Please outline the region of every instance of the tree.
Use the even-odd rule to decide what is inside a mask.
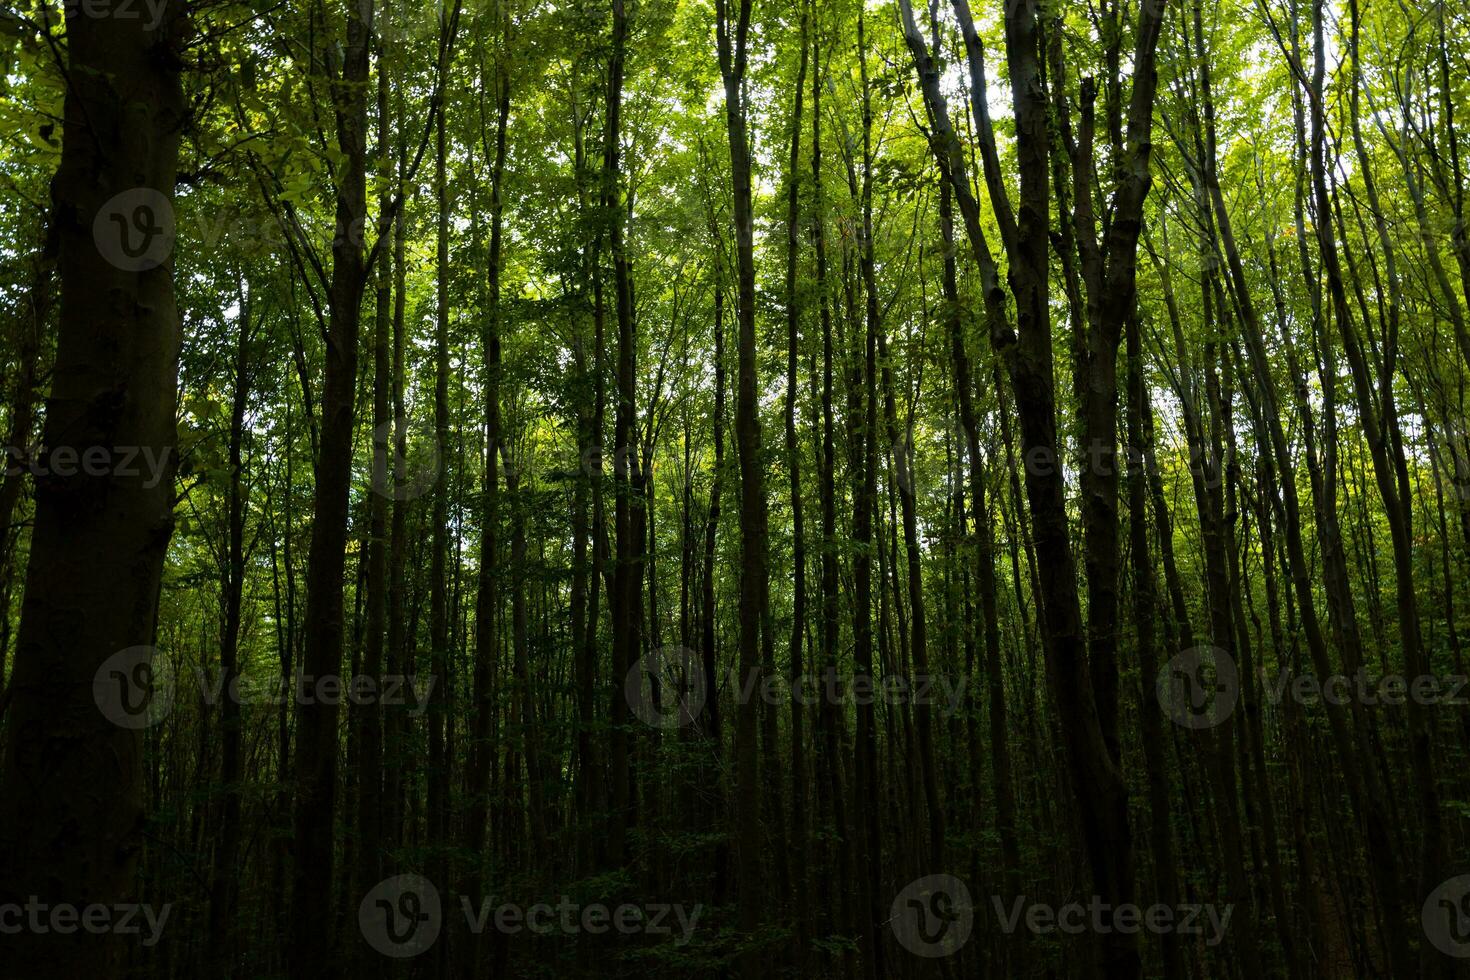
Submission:
[[[19,630],[8,690],[0,815],[0,879],[5,903],[61,903],[79,896],[110,904],[135,900],[146,803],[143,728],[169,697],[166,666],[155,657],[159,584],[173,527],[173,473],[176,467],[175,391],[182,331],[173,282],[174,194],[181,131],[188,120],[180,59],[191,25],[184,8],[174,6],[152,25],[69,9],[64,20],[67,42],[60,163],[52,183],[52,214],[57,236],[60,306],[55,365],[46,404],[34,515]],[[119,975],[126,950],[117,932],[70,935],[29,930],[7,938],[6,968],[30,975]],[[145,449],[164,464],[154,480],[132,463]]]

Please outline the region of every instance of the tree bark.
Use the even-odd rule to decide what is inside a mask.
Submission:
[[[173,283],[171,211],[180,137],[188,111],[181,84],[183,48],[189,28],[185,7],[171,6],[157,20],[99,17],[75,7],[66,9],[67,64],[60,167],[52,183],[61,291],[55,370],[46,408],[43,442],[48,455],[69,447],[82,454],[97,447],[113,462],[144,447],[166,462],[159,478],[124,472],[52,474],[37,479],[35,520],[11,684],[0,795],[0,902],[132,902],[144,826],[143,728],[147,715],[130,713],[152,673],[160,576],[173,525],[176,385],[181,334]],[[6,968],[18,975],[42,977],[119,976],[126,942],[114,932],[65,934],[25,931],[6,939]],[[142,649],[118,672],[103,665],[130,647]],[[98,708],[116,696],[122,724]]]
[[[766,507],[758,409],[755,352],[755,274],[753,250],[753,202],[750,148],[746,129],[745,76],[752,0],[740,0],[733,22],[725,0],[716,0],[718,52],[725,93],[726,124],[732,171],[736,263],[737,371],[735,432],[740,476],[740,528],[739,673],[745,683],[763,670],[759,637],[765,622],[763,578],[766,549]],[[760,925],[762,902],[760,893],[762,788],[759,782],[757,747],[758,698],[747,698],[737,706],[735,752],[737,889],[740,927],[748,945],[740,957],[740,973],[748,980],[761,976],[761,953],[752,940]]]

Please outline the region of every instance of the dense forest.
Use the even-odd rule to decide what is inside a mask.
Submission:
[[[1440,978],[1470,974],[1470,226],[1470,8],[1456,0],[928,0],[6,0],[0,17],[0,813],[0,978],[695,977]]]

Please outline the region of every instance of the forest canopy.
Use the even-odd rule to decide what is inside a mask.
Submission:
[[[1470,575],[1470,231],[1465,223],[1470,6],[1445,0],[1004,0],[64,0],[6,0],[0,17],[0,796],[0,977],[337,977],[1452,977],[1470,956],[1470,680],[1464,660]]]

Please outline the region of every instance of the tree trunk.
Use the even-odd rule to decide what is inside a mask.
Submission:
[[[165,464],[159,474],[125,470],[48,475],[37,480],[35,521],[12,678],[0,796],[0,903],[87,901],[107,904],[134,900],[144,824],[143,726],[167,704],[166,690],[153,705],[138,701],[154,672],[157,601],[165,552],[173,529],[175,410],[181,322],[174,301],[172,203],[179,143],[187,113],[180,73],[188,24],[183,7],[169,7],[160,20],[96,17],[75,7],[66,9],[67,72],[60,167],[51,185],[60,253],[61,298],[55,370],[46,410],[43,442],[50,454],[68,448],[121,463],[124,454],[146,448]],[[6,940],[6,967],[19,976],[120,976],[127,942],[115,932],[64,934],[26,930]]]
[[[792,856],[795,965],[799,971],[806,969],[811,931],[808,885],[807,770],[804,740],[805,722],[801,695],[804,673],[802,652],[807,614],[805,535],[801,494],[801,457],[796,425],[798,351],[800,319],[797,279],[799,251],[801,125],[808,61],[809,8],[803,3],[801,13],[800,59],[793,92],[793,111],[786,181],[786,241],[785,298],[787,331],[787,361],[785,403],[785,449],[789,480],[792,529],[793,612],[788,652],[792,695],[790,701]]]
[[[733,24],[725,0],[717,0],[719,60],[725,91],[726,123],[732,170],[737,277],[736,310],[738,329],[735,433],[740,474],[740,528],[739,675],[745,683],[762,671],[760,632],[766,621],[763,582],[766,547],[766,506],[760,446],[755,351],[755,283],[751,165],[744,89],[751,0],[741,0]],[[757,733],[759,698],[746,698],[737,707],[735,756],[737,888],[740,926],[748,945],[740,957],[740,974],[748,980],[761,976],[761,953],[753,941],[760,924],[762,902],[760,893],[762,788],[758,780]]]
[[[609,90],[607,107],[603,204],[609,224],[615,288],[615,308],[618,331],[616,376],[617,384],[614,448],[616,562],[614,580],[616,593],[611,605],[613,637],[613,673],[611,750],[612,808],[611,857],[619,866],[628,860],[626,835],[635,818],[636,802],[630,764],[630,708],[623,693],[623,680],[640,657],[642,523],[639,519],[642,493],[634,442],[636,419],[636,343],[630,266],[624,242],[625,215],[620,170],[624,57],[628,28],[624,0],[612,0],[612,51],[609,63]]]
[[[491,735],[495,710],[494,683],[497,654],[498,587],[497,548],[499,516],[499,449],[501,434],[499,395],[502,243],[503,235],[503,186],[510,98],[506,51],[496,54],[494,81],[495,125],[490,164],[490,236],[486,264],[485,317],[481,340],[485,377],[481,402],[485,436],[484,474],[480,491],[480,551],[475,604],[475,642],[471,684],[468,741],[469,761],[466,776],[466,811],[463,838],[469,865],[463,872],[460,894],[474,896],[486,865],[483,856],[489,800],[490,773],[496,750]],[[463,942],[458,972],[466,980],[477,975],[481,941],[476,937]]]
[[[340,675],[343,632],[343,586],[352,459],[360,311],[366,264],[359,230],[366,225],[366,95],[368,88],[371,6],[353,4],[347,12],[345,56],[335,87],[336,140],[342,157],[336,187],[336,226],[343,232],[334,236],[322,397],[320,455],[316,475],[315,511],[308,562],[302,673],[315,678]],[[334,817],[337,779],[338,704],[315,698],[297,709],[295,864],[292,898],[292,964],[301,976],[336,976],[333,887],[335,859]]]
[[[240,298],[228,445],[229,474],[226,485],[226,549],[221,585],[222,626],[220,652],[221,768],[222,798],[219,838],[216,844],[210,901],[209,944],[211,961],[228,976],[234,974],[234,915],[238,889],[236,864],[240,840],[242,760],[241,755],[241,706],[236,683],[239,673],[239,646],[246,557],[244,540],[247,493],[243,485],[243,451],[246,411],[251,392],[252,295],[242,294]]]

